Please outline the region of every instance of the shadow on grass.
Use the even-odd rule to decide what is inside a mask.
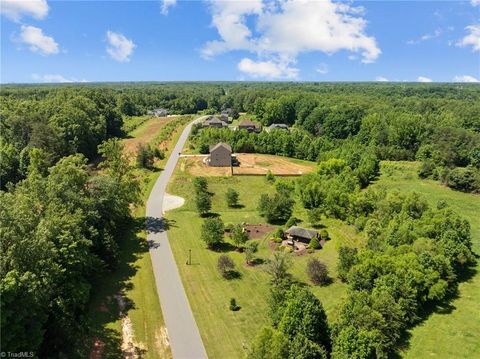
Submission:
[[[230,243],[228,242],[223,242],[216,244],[217,245],[211,247],[211,250],[216,251],[214,252],[224,253],[232,251],[236,249],[236,247]]]
[[[224,279],[229,280],[241,279],[242,278],[242,274],[238,271],[234,270],[228,270],[222,275]]]
[[[266,263],[266,260],[262,258],[256,258],[252,259],[249,263],[249,265],[254,266],[256,266],[261,265]]]
[[[228,207],[231,209],[240,209],[245,208],[245,206],[241,204],[236,204]]]
[[[458,286],[443,300],[438,302],[431,302],[424,306],[418,315],[418,320],[411,326],[402,332],[397,345],[397,349],[391,356],[391,358],[399,359],[403,357],[401,352],[409,349],[411,336],[410,329],[424,322],[434,313],[442,315],[447,315],[452,313],[456,308],[451,302],[459,297]],[[477,273],[477,269],[473,266],[465,268],[458,274],[458,284],[465,282],[469,282]]]
[[[147,242],[138,236],[139,228],[143,229],[147,218],[137,218],[126,224],[124,229],[125,237],[119,241],[119,248],[118,265],[112,270],[99,271],[93,280],[87,320],[88,326],[88,333],[85,342],[85,357],[118,358],[122,357],[121,343],[122,345],[122,332],[111,328],[112,323],[120,322],[123,316],[128,314],[129,310],[135,308],[135,303],[129,298],[124,295],[125,291],[132,289],[131,279],[136,273],[138,268],[135,262],[149,250]],[[153,228],[157,228],[158,224],[154,220]],[[93,356],[96,352],[100,352],[100,356]]]

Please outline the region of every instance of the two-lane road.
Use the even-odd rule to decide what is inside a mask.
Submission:
[[[208,358],[197,326],[187,299],[168,239],[166,231],[154,230],[147,232],[147,239],[150,245],[150,252],[157,289],[174,359],[199,359]],[[198,118],[186,126],[172,152],[163,171],[156,182],[147,201],[146,214],[149,224],[161,221],[163,212],[162,205],[166,187],[174,170],[190,131],[193,124],[203,118]]]

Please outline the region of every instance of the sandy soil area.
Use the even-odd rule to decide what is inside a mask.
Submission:
[[[236,155],[241,165],[233,168],[233,175],[265,175],[269,170],[275,175],[295,176],[311,172],[315,169],[315,164],[303,163],[298,162],[286,157],[258,154],[242,153]],[[197,176],[231,176],[231,169],[228,167],[209,167],[203,161],[206,156],[182,157],[179,162],[180,170],[184,172],[186,171],[191,174]]]
[[[172,120],[172,118],[163,117],[159,118],[153,118],[141,127],[145,127],[141,130],[141,134],[137,137],[125,139],[123,143],[125,147],[125,152],[132,154],[135,154],[139,144],[145,144],[150,142],[155,136],[158,132],[160,128],[168,122]]]

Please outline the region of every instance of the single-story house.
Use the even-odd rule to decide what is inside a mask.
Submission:
[[[203,122],[203,127],[205,127],[222,128],[227,126],[227,123],[223,121],[216,116],[212,116]]]
[[[152,115],[158,117],[164,117],[168,115],[168,110],[167,110],[163,108],[160,108],[156,109],[147,111],[148,116],[149,115]]]
[[[210,147],[210,154],[207,160],[208,165],[214,167],[230,167],[232,164],[232,150],[231,146],[225,143],[219,143]]]
[[[274,129],[289,130],[289,126],[285,124],[279,123],[280,124],[274,123],[264,129],[268,132],[269,132]]]
[[[292,226],[285,231],[285,235],[286,239],[293,242],[294,241],[299,241],[305,243],[310,243],[310,240],[315,237],[319,239],[319,233],[316,231],[296,226]]]
[[[258,124],[253,122],[253,121],[246,119],[248,120],[244,120],[238,125],[238,129],[241,130],[243,129],[248,131],[251,132],[258,132],[261,130],[261,126]]]

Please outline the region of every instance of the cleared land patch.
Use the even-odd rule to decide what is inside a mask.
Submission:
[[[266,175],[270,170],[274,175],[283,176],[297,176],[311,172],[315,169],[315,163],[307,161],[296,160],[286,157],[262,154],[242,153],[236,155],[240,165],[233,168],[233,175]],[[183,157],[180,160],[180,170],[185,171],[189,174],[196,176],[231,176],[231,167],[211,167],[204,163],[206,155],[193,156]]]
[[[128,138],[123,141],[125,148],[125,152],[131,154],[136,154],[138,145],[143,144],[147,144],[151,142],[154,138],[157,133],[165,124],[174,119],[174,117],[164,117],[158,118],[154,117],[143,124],[136,129],[130,134],[133,137]]]

